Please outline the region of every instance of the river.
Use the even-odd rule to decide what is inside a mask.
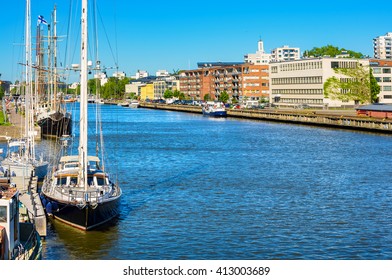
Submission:
[[[309,260],[350,259],[392,259],[392,137],[387,135],[288,124],[236,119],[213,119],[196,114],[146,109],[133,109],[110,105],[101,105],[106,154],[106,166],[123,189],[120,216],[109,226],[99,231],[84,232],[51,220],[48,225],[48,235],[43,246],[43,260],[82,260],[133,259],[137,260],[162,259],[170,260],[237,259],[305,259]],[[45,150],[50,141],[42,140],[37,149]],[[89,143],[94,143],[96,137],[90,136]]]

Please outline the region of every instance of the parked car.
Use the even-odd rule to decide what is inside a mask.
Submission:
[[[311,107],[307,104],[300,104],[298,105],[294,108],[301,109],[308,109]]]

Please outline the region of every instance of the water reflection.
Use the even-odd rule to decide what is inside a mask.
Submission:
[[[67,259],[88,260],[97,260],[112,259],[110,254],[118,239],[118,220],[116,219],[103,227],[93,231],[83,231],[67,225],[55,219],[50,219],[48,222],[48,236],[46,242],[44,242],[43,255],[43,259],[47,259],[50,256],[56,256],[63,260]],[[56,254],[53,254],[53,250],[55,250]]]

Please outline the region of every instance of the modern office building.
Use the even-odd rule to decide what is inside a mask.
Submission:
[[[392,59],[392,53],[391,49],[392,45],[392,32],[388,32],[383,36],[379,36],[373,39],[374,53],[374,58],[379,59]]]
[[[302,106],[305,104],[313,108],[342,107],[353,107],[356,105],[354,101],[344,101],[336,100],[324,97],[324,91],[323,87],[326,80],[332,76],[346,78],[335,73],[334,68],[355,68],[359,64],[363,66],[369,66],[369,60],[365,59],[333,58],[327,57],[313,58],[292,61],[276,62],[270,64],[270,101],[282,107],[293,107]]]
[[[294,48],[286,45],[281,47],[273,49],[271,52],[271,61],[291,61],[300,59],[300,48]]]

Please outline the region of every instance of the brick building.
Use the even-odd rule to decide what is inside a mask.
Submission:
[[[198,63],[198,69],[182,71],[180,75],[180,91],[191,98],[198,100],[203,100],[205,95],[209,95],[212,100],[218,99],[222,92],[226,91],[230,97],[230,101],[233,97],[240,101],[246,99],[255,100],[268,99],[269,95],[269,65],[255,65],[247,63],[219,63]]]

